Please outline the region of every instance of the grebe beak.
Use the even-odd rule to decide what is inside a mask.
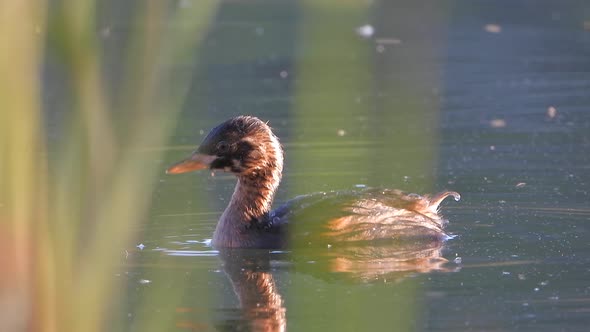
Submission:
[[[195,153],[190,157],[175,164],[171,166],[166,170],[166,174],[178,174],[185,173],[198,170],[208,169],[211,164],[217,157],[215,156]]]

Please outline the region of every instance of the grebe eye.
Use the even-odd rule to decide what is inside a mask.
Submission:
[[[229,144],[224,141],[222,141],[217,144],[216,148],[220,153],[224,153],[228,151],[229,149]]]

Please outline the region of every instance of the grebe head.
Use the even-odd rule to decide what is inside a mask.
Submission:
[[[276,190],[280,182],[283,164],[283,153],[279,141],[266,123],[253,116],[239,116],[228,120],[214,128],[205,138],[201,144],[188,158],[173,165],[166,170],[168,174],[177,174],[204,169],[221,170],[235,174],[238,179],[232,198],[221,216],[214,233],[212,243],[215,247],[252,247],[277,246],[277,239],[272,236],[270,240],[266,237],[255,236],[257,232],[249,233],[244,230],[268,226],[268,216]]]
[[[190,157],[175,164],[167,169],[167,174],[177,174],[204,169],[221,170],[233,173],[240,178],[248,178],[255,179],[261,177],[269,177],[276,178],[277,182],[280,178],[283,165],[283,152],[277,137],[273,134],[271,128],[264,122],[254,116],[239,116],[230,119],[212,129],[197,149]]]

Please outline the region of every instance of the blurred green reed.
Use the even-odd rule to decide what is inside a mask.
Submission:
[[[109,6],[108,2],[81,0],[44,2],[24,0],[0,2],[0,44],[3,48],[0,64],[0,245],[4,257],[0,260],[0,331],[109,331],[110,307],[121,294],[115,278],[115,268],[127,248],[132,247],[132,231],[145,216],[155,180],[160,172],[140,148],[165,145],[180,109],[191,78],[189,74],[172,77],[171,69],[176,65],[194,66],[196,52],[219,3],[213,0],[200,1],[181,6],[178,1],[142,1],[134,4],[129,18],[137,27],[129,37],[117,89],[110,89],[105,76],[98,22],[99,10]],[[67,79],[71,100],[57,140],[48,147],[43,105],[40,99],[47,83],[42,80],[47,51],[58,60]],[[139,324],[141,330],[158,330],[153,321],[147,319]]]

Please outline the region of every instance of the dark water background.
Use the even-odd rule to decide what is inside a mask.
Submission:
[[[131,249],[119,272],[129,302],[113,304],[113,329],[134,331],[139,322],[152,321],[154,331],[262,330],[333,331],[475,330],[584,331],[590,322],[590,59],[590,3],[586,1],[477,1],[330,3],[275,1],[223,1],[195,62],[194,73],[175,68],[179,75],[192,75],[192,85],[169,147],[146,147],[145,153],[161,148],[170,149],[165,160],[153,159],[163,169],[145,225],[136,231],[138,248]],[[445,202],[441,211],[451,221],[447,229],[456,236],[440,250],[449,262],[436,269],[411,264],[409,269],[375,268],[380,258],[374,256],[357,270],[334,263],[340,255],[358,263],[365,253],[362,249],[339,253],[328,249],[293,252],[219,253],[206,244],[233,190],[234,180],[230,175],[201,173],[173,177],[162,174],[167,165],[189,153],[213,125],[237,114],[252,114],[269,121],[284,145],[287,158],[284,178],[276,199],[281,202],[302,193],[353,188],[358,185],[390,187],[421,193],[452,189],[463,194],[461,202]],[[121,13],[132,12],[133,6],[121,4],[102,10],[101,22],[111,30],[104,43],[109,72],[116,86],[118,69],[117,53],[130,26]],[[263,300],[260,287],[251,291],[252,280],[270,286],[263,289],[275,295]],[[355,30],[368,23],[376,30],[366,39]]]

